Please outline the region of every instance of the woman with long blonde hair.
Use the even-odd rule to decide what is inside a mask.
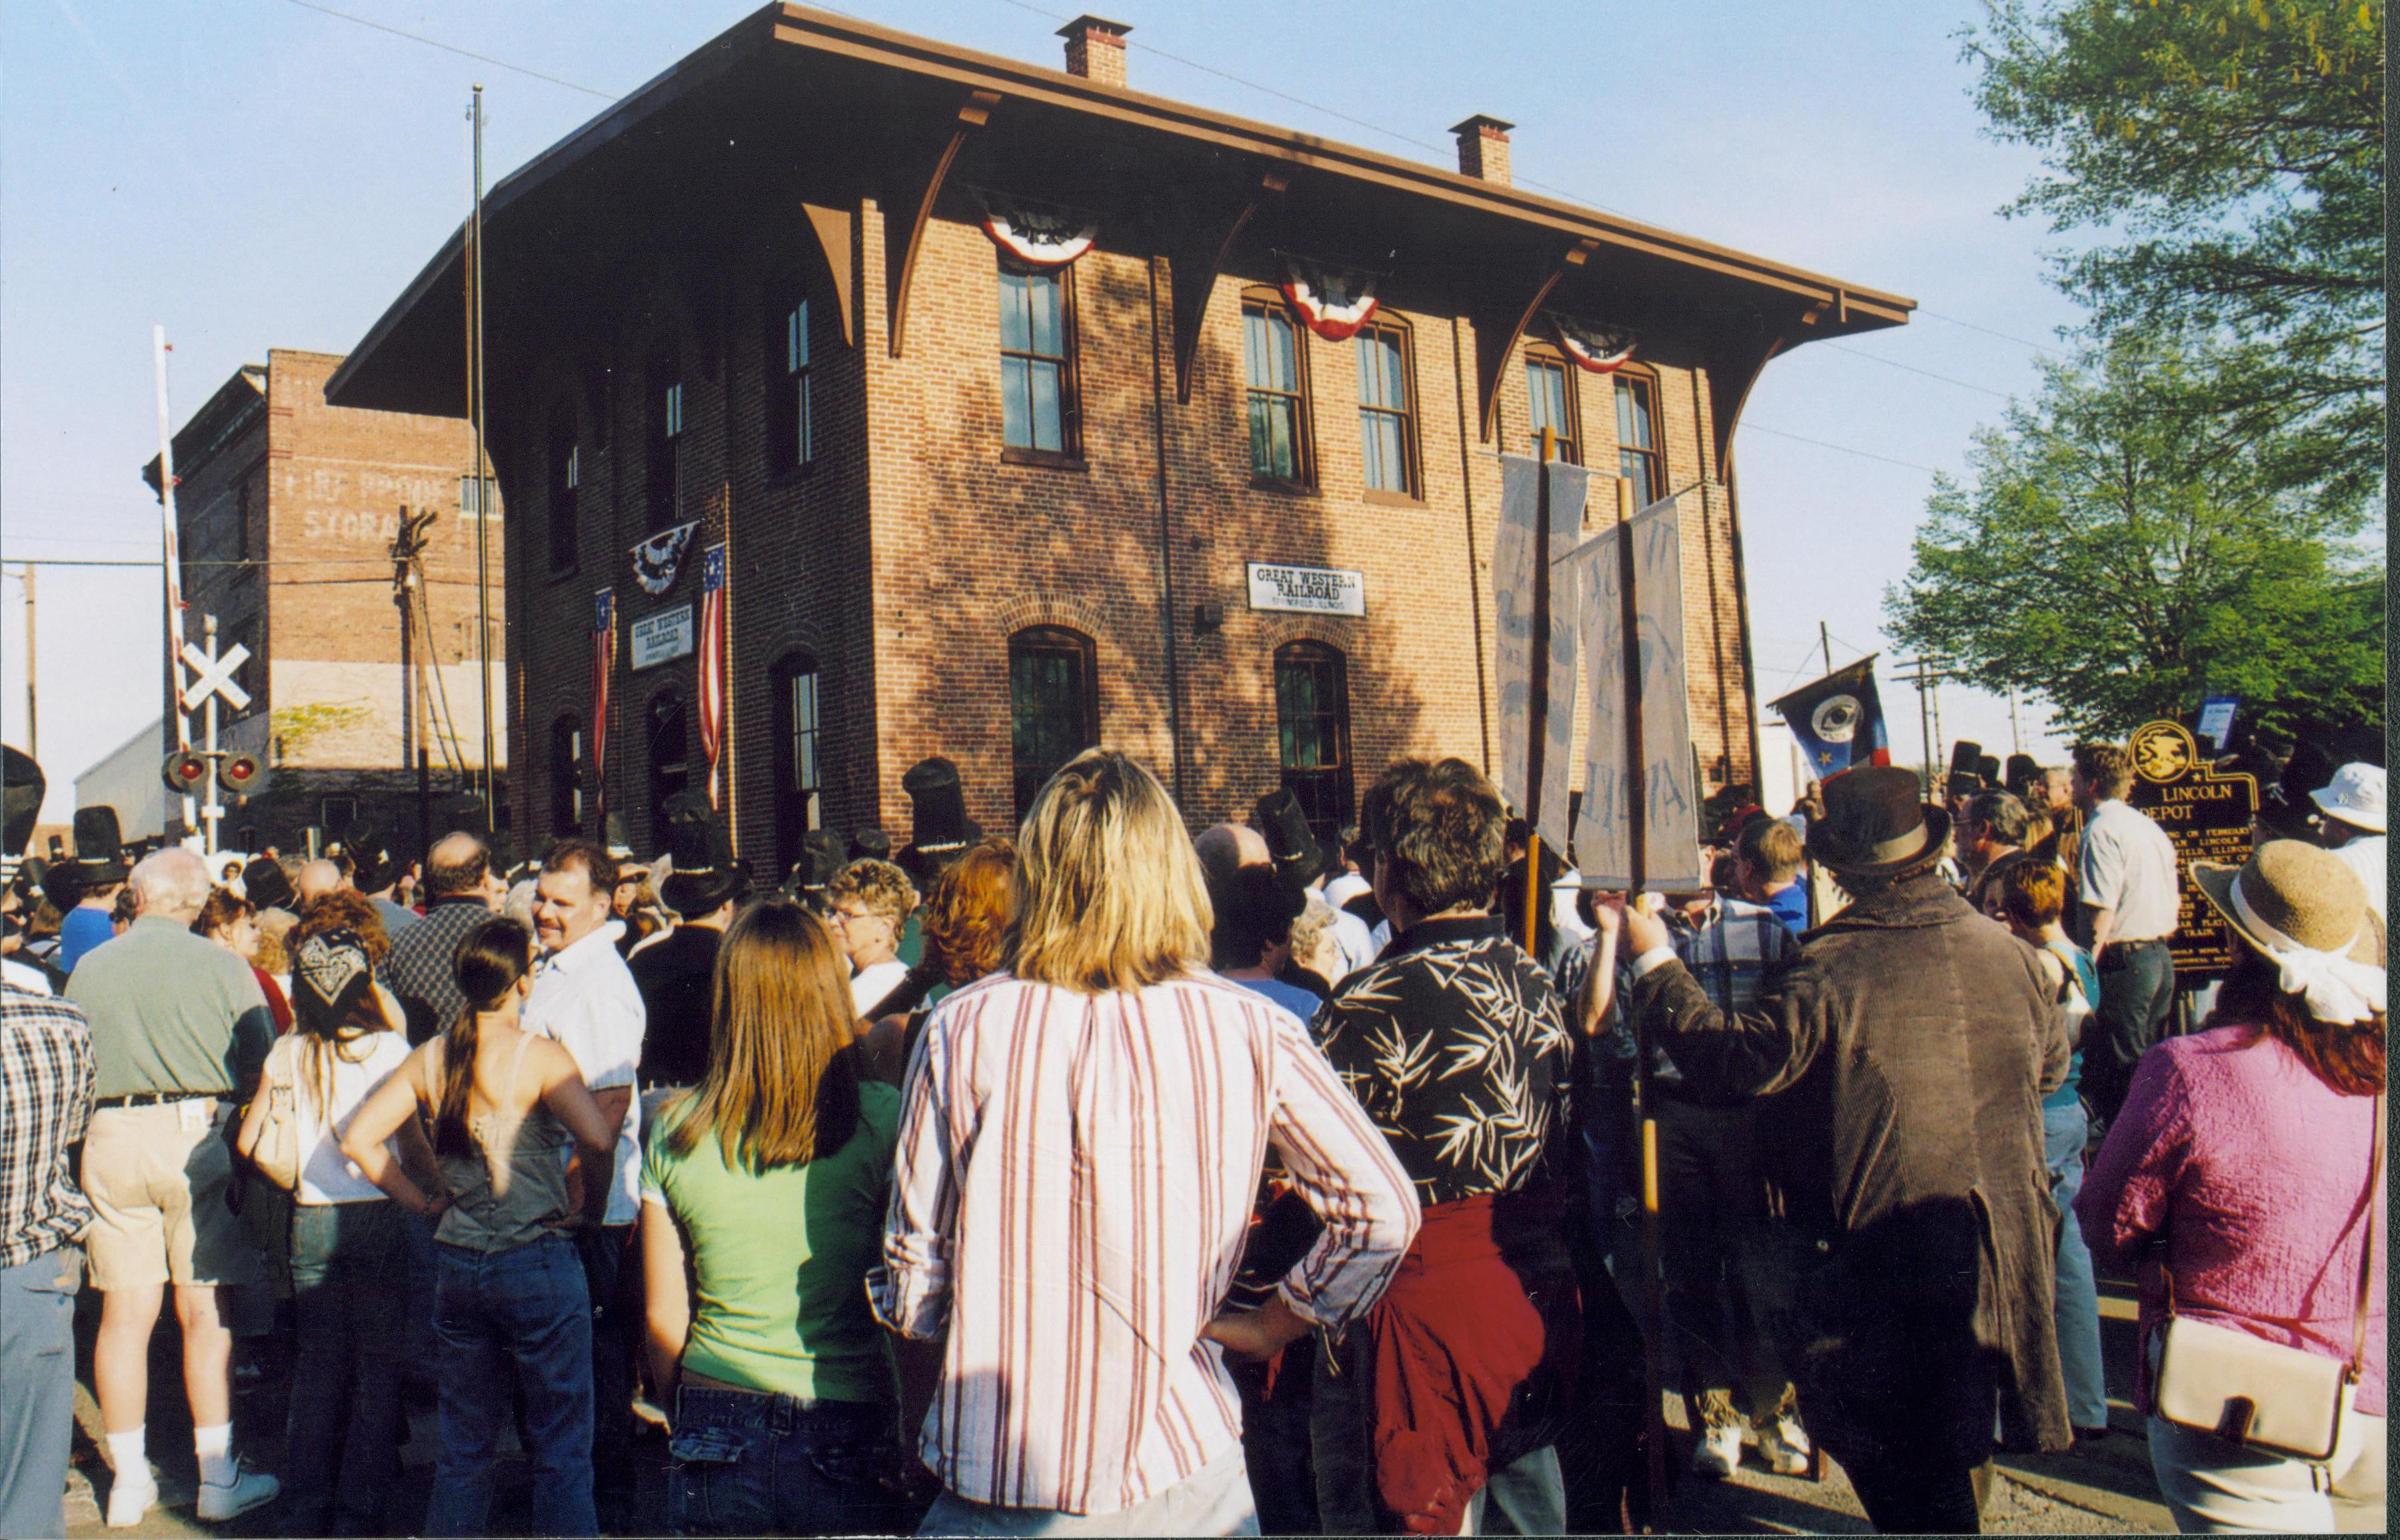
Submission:
[[[882,1478],[897,1466],[891,1366],[863,1286],[876,1255],[899,1110],[896,1091],[861,1075],[853,1047],[852,996],[840,953],[825,923],[796,903],[772,899],[744,908],[730,924],[716,954],[708,1072],[699,1084],[664,1107],[645,1152],[641,1227],[652,1380],[675,1410],[669,1523],[679,1533],[840,1533],[889,1532],[897,1517]]]

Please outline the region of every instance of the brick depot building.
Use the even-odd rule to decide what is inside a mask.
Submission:
[[[218,618],[221,651],[239,642],[252,655],[234,676],[252,700],[241,714],[221,707],[220,743],[260,756],[273,768],[268,790],[239,804],[229,795],[224,834],[229,848],[299,850],[310,825],[337,839],[361,819],[413,846],[417,832],[420,749],[434,796],[454,793],[482,760],[474,524],[460,509],[473,457],[470,429],[453,416],[405,415],[329,405],[324,389],[341,356],[276,348],[229,377],[174,436],[180,571],[188,640],[200,644],[205,615]],[[434,510],[420,564],[424,603],[405,640],[393,593],[392,545],[402,510]],[[504,701],[501,526],[497,500],[489,527],[496,717]],[[171,717],[161,726],[160,756],[175,747]],[[170,825],[180,829],[180,805],[170,799]],[[143,472],[157,490],[157,458]]]
[[[592,830],[595,790],[648,852],[660,798],[705,776],[696,656],[677,649],[708,545],[728,545],[729,713],[721,763],[743,854],[781,871],[810,826],[908,828],[902,771],[936,752],[959,762],[974,818],[1001,829],[1057,762],[1098,741],[1155,766],[1195,825],[1235,814],[1280,781],[1336,824],[1377,769],[1402,752],[1451,752],[1495,767],[1489,570],[1502,447],[1521,451],[1546,421],[1569,457],[1635,481],[1636,498],[1682,488],[1694,730],[1705,789],[1753,780],[1755,715],[1728,444],[1741,402],[1770,357],[1793,344],[1903,323],[1913,303],[1513,188],[1503,122],[1460,124],[1461,170],[1439,170],[1139,93],[1125,84],[1124,28],[1085,17],[1070,26],[1063,73],[968,51],[793,6],[756,13],[498,184],[485,202],[489,431],[507,504],[524,524],[509,547],[513,796],[527,833]],[[456,235],[374,327],[329,388],[339,404],[461,414],[462,240]],[[1315,334],[1277,286],[1307,266],[1370,279],[1382,307],[1346,341]],[[591,784],[594,598],[613,591],[617,648],[600,784]],[[655,598],[634,580],[630,547],[696,520],[683,571]],[[1569,327],[1638,343],[1616,373],[1588,372],[1561,350]],[[1358,614],[1299,612],[1258,563]],[[992,216],[1057,239],[1029,263],[1003,247]]]

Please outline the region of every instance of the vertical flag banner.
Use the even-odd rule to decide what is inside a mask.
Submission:
[[[1799,747],[1813,777],[1822,780],[1865,763],[1883,767],[1890,762],[1887,731],[1873,669],[1875,654],[1861,660],[1768,703],[1782,716]]]
[[[1586,662],[1589,706],[1584,794],[1574,833],[1583,884],[1617,892],[1640,885],[1661,892],[1693,891],[1705,884],[1698,862],[1698,795],[1691,744],[1681,574],[1681,513],[1679,495],[1661,499],[1577,548],[1561,566],[1582,572],[1581,643]],[[1634,805],[1627,666],[1633,659],[1640,685],[1641,806]],[[1636,647],[1627,647],[1623,541],[1632,541]],[[1642,841],[1642,870],[1635,871],[1634,837],[1638,822]]]
[[[1590,475],[1587,468],[1556,460],[1547,463],[1523,456],[1503,455],[1503,493],[1493,571],[1503,796],[1531,821],[1544,840],[1563,852],[1568,830],[1575,691],[1575,661],[1578,629],[1578,564],[1561,564],[1579,544]],[[1538,785],[1534,785],[1533,711],[1537,658],[1548,693]],[[1548,634],[1537,640],[1534,604],[1536,563],[1549,563]],[[1548,550],[1537,550],[1543,481],[1548,481],[1549,511]]]
[[[721,541],[706,549],[703,559],[697,672],[702,742],[708,764],[708,795],[712,810],[720,808],[719,768],[726,716],[726,624],[725,599],[727,544]]]
[[[602,588],[595,593],[592,634],[593,646],[592,708],[590,737],[595,778],[595,813],[605,826],[607,785],[606,779],[606,756],[616,642],[612,588]]]

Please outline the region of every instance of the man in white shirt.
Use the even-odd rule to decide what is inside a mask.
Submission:
[[[620,1299],[619,1285],[638,1210],[640,1111],[634,1090],[646,1023],[645,1002],[617,946],[625,925],[611,916],[619,865],[603,846],[571,838],[551,848],[536,888],[535,924],[545,955],[523,1010],[524,1029],[551,1037],[569,1051],[604,1114],[620,1127],[612,1171],[586,1176],[611,1182],[603,1225],[578,1237],[593,1305],[595,1496],[607,1529],[633,1496],[630,1416],[632,1344],[625,1327],[642,1316]]]
[[[2083,1093],[2102,1124],[2117,1115],[2138,1061],[2162,1033],[2172,1006],[2176,978],[2168,945],[2176,929],[2180,893],[2178,862],[2172,840],[2153,821],[2123,801],[2134,781],[2133,756],[2121,744],[2078,744],[2071,756],[2074,801],[2085,815],[2078,874],[2081,911],[2103,993],[2091,1020],[2093,1038],[2084,1044]]]
[[[2327,785],[2310,794],[2325,819],[2325,845],[2356,872],[2366,888],[2368,903],[2379,919],[2387,918],[2385,769],[2368,764],[2354,763],[2343,766]]]

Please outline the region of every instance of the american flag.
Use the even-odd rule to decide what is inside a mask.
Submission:
[[[592,629],[593,655],[591,743],[596,787],[595,809],[599,818],[605,821],[606,776],[606,753],[616,641],[612,588],[604,588],[595,593]]]
[[[705,549],[703,561],[698,661],[698,688],[702,741],[708,763],[708,794],[712,809],[719,807],[719,763],[726,716],[726,613],[725,599],[727,544],[722,541]]]

